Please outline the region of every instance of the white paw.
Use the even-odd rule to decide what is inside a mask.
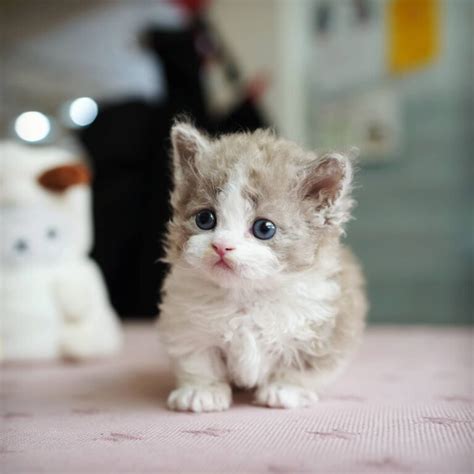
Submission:
[[[293,385],[272,383],[261,387],[257,390],[255,400],[257,404],[275,408],[294,408],[307,407],[312,405],[318,401],[318,397],[316,393],[307,389]]]
[[[228,368],[232,381],[236,386],[240,388],[244,388],[248,389],[256,386],[257,384],[259,373],[259,367],[260,366],[256,365],[252,367],[238,367],[230,366]]]
[[[75,359],[83,359],[108,356],[116,353],[119,349],[121,341],[119,334],[107,334],[100,337],[97,334],[86,336],[80,333],[76,334],[72,331],[65,333],[61,341],[60,349],[63,356]]]
[[[66,357],[74,359],[84,359],[96,356],[99,351],[92,345],[88,339],[75,334],[71,331],[66,333],[62,339],[60,347],[61,349],[61,354]]]
[[[179,411],[207,412],[216,411],[222,411],[229,408],[231,401],[231,390],[229,385],[223,383],[209,386],[185,386],[178,388],[171,392],[168,398],[167,403],[169,409]]]

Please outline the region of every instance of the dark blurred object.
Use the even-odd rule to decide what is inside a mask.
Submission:
[[[184,114],[191,118],[197,126],[213,134],[255,129],[268,126],[255,103],[264,86],[256,81],[247,87],[242,86],[238,69],[217,35],[202,18],[196,18],[189,28],[177,31],[149,28],[142,34],[141,41],[159,60],[164,72],[168,95],[164,102],[153,103],[136,100],[101,106],[97,120],[80,132],[80,138],[90,155],[94,166],[95,178],[93,183],[95,243],[92,254],[103,270],[114,307],[122,316],[151,317],[156,316],[160,285],[167,271],[166,265],[157,260],[163,255],[161,241],[170,213],[168,198],[171,183],[169,171],[169,131],[175,116]],[[204,91],[203,80],[206,64],[211,60],[218,61],[226,72],[226,76],[238,91],[244,90],[234,107],[223,116],[216,117],[210,113]],[[197,6],[204,2],[184,2]]]
[[[207,7],[210,2],[210,0],[175,0],[175,3],[179,5],[183,8],[187,10],[192,14],[198,14]]]
[[[356,15],[357,21],[362,24],[366,24],[370,19],[371,15],[371,6],[368,0],[354,0],[354,4]]]

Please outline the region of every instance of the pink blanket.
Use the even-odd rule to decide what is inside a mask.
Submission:
[[[183,472],[249,472],[440,473],[472,473],[473,437],[472,398],[472,330],[465,328],[427,327],[371,327],[358,357],[338,382],[322,395],[320,403],[313,408],[289,411],[260,408],[251,404],[251,393],[236,394],[231,411],[215,414],[172,413],[165,409],[165,398],[173,383],[167,363],[151,325],[135,325],[127,327],[125,352],[117,359],[80,365],[54,364],[5,366],[1,374],[1,423],[0,471],[7,473],[32,472],[58,473]]]

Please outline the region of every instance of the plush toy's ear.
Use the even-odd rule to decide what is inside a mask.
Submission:
[[[193,126],[188,123],[181,122],[174,125],[171,131],[171,138],[173,149],[173,155],[175,174],[180,171],[184,173],[191,170],[195,169],[197,159],[209,148],[209,140]]]
[[[315,160],[306,171],[301,188],[304,199],[311,199],[315,204],[317,209],[321,209],[326,207],[330,207],[348,194],[352,179],[352,166],[349,158],[342,154],[334,153],[330,153],[322,156]]]
[[[57,166],[42,173],[38,178],[38,183],[46,189],[52,192],[59,193],[63,192],[72,186],[80,184],[89,184],[91,179],[90,173],[87,167],[80,163],[68,164]]]

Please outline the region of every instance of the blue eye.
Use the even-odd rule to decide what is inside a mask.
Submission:
[[[252,227],[252,231],[255,237],[262,240],[266,240],[271,239],[275,235],[276,231],[276,227],[274,223],[269,220],[265,219],[257,219],[254,223]]]
[[[205,210],[199,211],[196,215],[195,220],[196,224],[200,229],[205,230],[210,230],[216,227],[216,218],[214,213],[210,210]]]

